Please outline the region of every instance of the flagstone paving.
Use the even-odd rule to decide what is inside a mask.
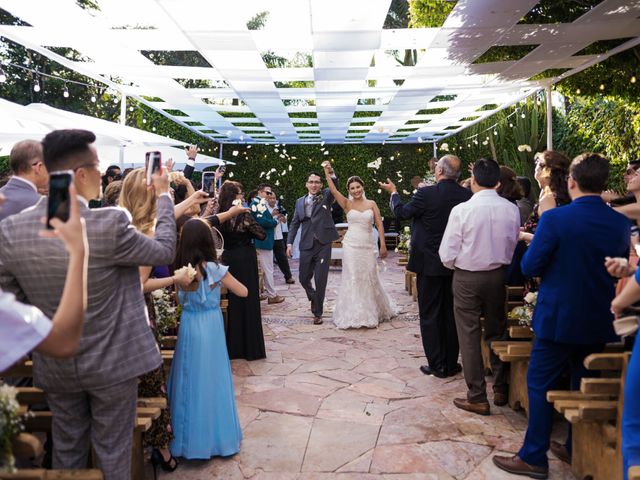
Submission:
[[[251,362],[236,359],[232,363],[237,402],[244,437],[240,453],[230,458],[205,461],[183,461],[175,474],[163,474],[163,478],[194,480],[215,478],[269,480],[390,479],[450,479],[497,480],[518,478],[495,469],[490,458],[496,454],[513,454],[520,447],[526,427],[525,416],[508,408],[491,406],[492,416],[482,417],[459,410],[452,405],[452,398],[466,395],[466,387],[461,374],[445,380],[423,375],[418,368],[424,361],[417,320],[417,306],[404,289],[403,267],[397,267],[397,259],[393,254],[379,267],[385,284],[401,311],[398,318],[377,328],[342,331],[334,328],[330,318],[340,281],[340,268],[330,270],[324,325],[313,326],[308,300],[299,284],[286,285],[278,270],[276,278],[278,293],[287,299],[280,305],[263,305],[264,330],[268,359]],[[550,457],[550,479],[574,479],[568,466]],[[560,440],[565,433],[559,427],[554,436]],[[292,261],[292,269],[297,276],[297,263]]]

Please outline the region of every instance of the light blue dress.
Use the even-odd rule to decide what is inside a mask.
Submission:
[[[174,438],[170,446],[172,455],[191,459],[208,459],[214,456],[229,456],[239,453],[242,433],[236,407],[231,369],[226,344],[223,317],[220,308],[220,281],[227,272],[228,267],[211,262],[206,265],[207,278],[201,281],[198,290],[193,292],[179,292],[180,303],[183,307],[175,352],[168,381],[168,393]]]

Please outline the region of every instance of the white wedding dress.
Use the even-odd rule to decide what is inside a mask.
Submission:
[[[372,328],[396,315],[396,308],[385,290],[379,277],[376,258],[377,250],[372,228],[373,222],[373,210],[360,211],[351,209],[347,214],[348,228],[343,240],[342,272],[341,285],[337,298],[332,318],[336,327],[341,329],[365,327]]]

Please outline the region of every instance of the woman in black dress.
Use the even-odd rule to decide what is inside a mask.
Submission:
[[[240,282],[246,286],[249,292],[248,297],[244,298],[237,297],[232,293],[228,292],[228,325],[226,335],[228,351],[231,359],[242,358],[248,360],[264,359],[266,355],[261,319],[261,312],[259,294],[258,267],[254,239],[262,240],[266,237],[266,233],[256,222],[250,213],[243,213],[218,227],[224,238],[224,251],[222,257],[222,263],[229,266],[229,272]],[[243,188],[240,183],[232,181],[226,181],[222,186],[219,193],[219,214],[228,211],[236,200],[243,201]]]

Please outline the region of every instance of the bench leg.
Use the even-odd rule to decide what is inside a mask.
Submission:
[[[143,433],[141,428],[136,427],[134,430],[132,446],[132,451],[131,474],[132,480],[145,480],[144,465]]]

